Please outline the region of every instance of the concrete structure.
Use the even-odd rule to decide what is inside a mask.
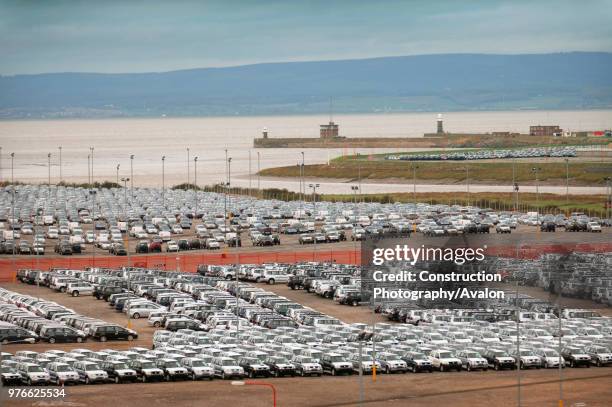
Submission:
[[[268,128],[266,127],[264,127],[262,133],[264,139],[267,139],[268,137]]]
[[[443,121],[442,114],[438,114],[437,119],[437,134],[442,134],[444,133],[443,126]]]
[[[564,131],[557,125],[536,125],[534,126],[530,126],[529,134],[532,136],[543,136],[548,137],[561,135]]]
[[[325,139],[335,138],[339,137],[339,126],[332,121],[330,120],[331,121],[327,124],[320,125],[320,138]]]

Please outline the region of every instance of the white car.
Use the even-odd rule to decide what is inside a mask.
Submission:
[[[559,353],[552,349],[544,348],[536,351],[536,355],[540,356],[541,362],[541,366],[545,368],[558,368],[560,362],[563,368],[565,366],[565,362],[563,358],[559,356]]]
[[[587,225],[587,231],[590,232],[601,233],[602,231],[601,225],[599,223],[595,222],[588,222]]]
[[[66,293],[74,297],[77,297],[81,295],[92,295],[94,288],[92,285],[82,282],[71,282],[66,285]]]
[[[441,349],[443,350],[432,350],[429,356],[429,359],[434,369],[436,369],[442,372],[453,370],[461,371],[462,367],[461,360],[453,356],[451,351]]]
[[[179,247],[175,240],[170,240],[167,242],[167,246],[166,251],[169,252],[177,252],[179,251]]]
[[[482,357],[479,353],[474,351],[466,350],[467,351],[462,351],[457,354],[458,358],[461,360],[463,368],[468,371],[479,370],[488,370],[488,363],[486,359]]]

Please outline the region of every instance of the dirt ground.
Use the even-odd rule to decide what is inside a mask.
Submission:
[[[500,406],[518,405],[517,371],[493,372],[475,372],[390,375],[378,375],[375,383],[370,376],[364,378],[364,406],[441,406],[466,407],[495,405]],[[216,380],[212,382],[182,382],[172,383],[78,386],[66,388],[68,396],[63,400],[42,400],[0,401],[1,406],[92,406],[96,407],[124,405],[139,407],[164,406],[247,406],[251,407],[272,406],[271,389],[260,386],[232,386],[230,381]],[[269,379],[277,390],[277,406],[314,407],[359,406],[360,380],[358,376],[346,377],[296,378]],[[612,405],[612,368],[564,369],[563,391],[565,406],[586,407]],[[89,297],[74,298],[62,293],[55,293],[49,289],[15,283],[1,285],[11,290],[37,296],[64,304],[83,314],[126,325],[128,321],[123,314],[115,312],[105,302]],[[556,406],[559,393],[559,373],[556,369],[521,371],[521,406]],[[332,301],[301,291],[292,291],[283,285],[265,286],[265,288],[349,322],[384,322],[384,318],[379,315],[374,316],[364,307],[339,306]],[[65,344],[5,345],[3,351],[14,352],[20,349],[42,351],[52,348],[67,350],[78,347],[97,349],[109,348],[124,349],[134,346],[150,347],[153,328],[147,327],[145,320],[135,320],[131,324],[139,333],[139,339],[133,342],[101,342],[91,341],[81,344]],[[255,383],[266,383],[264,379]]]

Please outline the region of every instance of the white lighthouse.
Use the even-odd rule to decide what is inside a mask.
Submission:
[[[443,117],[441,113],[437,115],[437,132],[438,134],[442,134],[444,133],[443,126]]]

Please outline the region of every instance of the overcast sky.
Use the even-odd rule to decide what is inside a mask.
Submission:
[[[269,62],[377,57],[381,56],[444,53],[527,53],[570,51],[612,51],[612,0],[516,0],[512,1],[478,0],[397,0],[322,0],[249,0],[194,1],[144,0],[62,1],[0,0],[0,74],[59,72],[145,72]]]

